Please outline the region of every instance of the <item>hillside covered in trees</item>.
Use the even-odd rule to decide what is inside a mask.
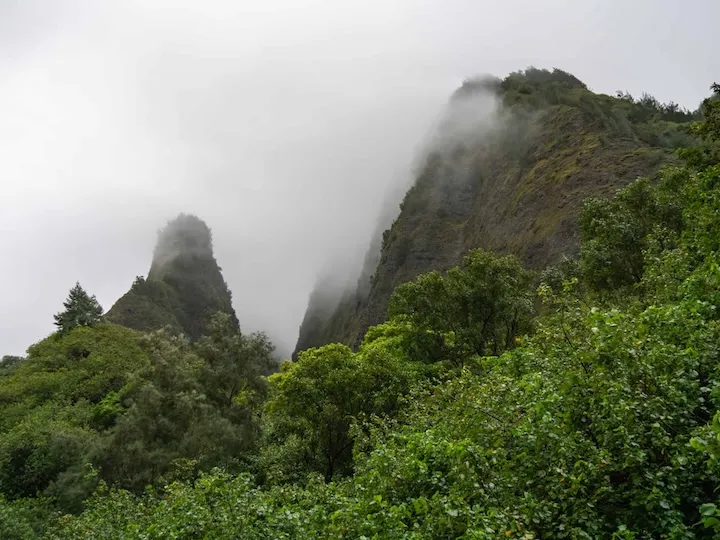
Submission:
[[[263,334],[243,334],[231,313],[214,313],[197,338],[172,326],[146,333],[114,323],[78,284],[57,316],[58,332],[29,348],[26,358],[9,358],[0,365],[0,538],[393,538],[538,539],[543,538],[700,539],[720,536],[720,313],[720,86],[713,85],[712,94],[695,115],[625,96],[612,104],[652,109],[651,132],[664,122],[679,142],[673,154],[668,147],[651,175],[634,179],[616,191],[582,198],[573,225],[578,248],[533,264],[526,257],[479,248],[466,250],[453,265],[433,267],[394,287],[383,322],[368,328],[355,350],[340,342],[309,349],[267,377],[273,348]],[[407,196],[403,209],[422,187],[419,182]],[[669,115],[676,114],[695,119],[677,124]],[[518,100],[534,94],[518,91]]]

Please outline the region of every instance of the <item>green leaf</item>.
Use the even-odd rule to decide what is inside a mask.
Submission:
[[[706,503],[700,506],[700,511],[701,515],[705,517],[714,516],[717,512],[717,508],[715,504],[711,503]]]

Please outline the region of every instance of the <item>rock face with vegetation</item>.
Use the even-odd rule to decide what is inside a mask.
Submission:
[[[386,319],[389,298],[394,288],[430,270],[446,270],[459,263],[463,255],[475,247],[515,255],[530,268],[541,268],[579,250],[577,223],[583,198],[610,195],[639,176],[653,177],[662,165],[673,160],[673,151],[691,140],[681,127],[694,117],[673,104],[663,105],[646,95],[637,101],[625,93],[615,97],[593,93],[580,81],[564,71],[529,70],[512,74],[502,81],[487,78],[467,81],[450,100],[446,120],[430,149],[414,185],[405,196],[396,220],[383,235],[378,259],[374,246],[363,275],[370,277],[355,289],[330,298],[321,281],[311,297],[306,318],[302,324],[296,351],[336,341],[357,346],[368,327]],[[477,112],[488,109],[488,101],[494,101],[495,110],[490,117]]]
[[[230,293],[213,254],[211,231],[203,221],[193,215],[180,215],[160,232],[147,278],[137,277],[130,290],[109,310],[106,317],[108,321],[141,331],[157,330],[168,326],[176,332],[183,333],[192,339],[197,339],[206,332],[210,320],[215,312],[229,313],[235,325],[237,323]]]

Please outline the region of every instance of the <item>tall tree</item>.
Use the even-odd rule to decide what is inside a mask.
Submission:
[[[199,379],[206,389],[206,395],[222,409],[247,409],[252,404],[258,404],[264,399],[266,384],[263,376],[273,371],[275,363],[272,357],[274,347],[266,335],[261,332],[246,335],[241,333],[232,314],[219,312],[213,316],[209,325],[209,334],[196,342],[195,351],[205,362]]]
[[[65,333],[79,326],[90,326],[100,321],[103,314],[103,309],[94,295],[90,296],[81,286],[78,281],[71,290],[67,299],[63,304],[66,310],[54,316],[55,324],[61,333]]]
[[[460,365],[473,355],[495,355],[513,346],[516,337],[527,331],[533,314],[533,294],[530,275],[513,256],[500,256],[478,249],[467,254],[459,267],[449,270],[445,276],[436,271],[421,275],[414,281],[405,283],[397,287],[390,301],[389,318],[408,323],[410,331],[405,335],[407,354],[413,359],[424,362],[448,360]]]

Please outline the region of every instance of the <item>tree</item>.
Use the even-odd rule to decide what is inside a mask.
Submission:
[[[264,399],[266,386],[263,376],[271,371],[274,363],[272,356],[274,347],[266,335],[260,332],[247,335],[242,334],[230,314],[220,312],[213,317],[209,325],[209,335],[201,338],[195,346],[195,351],[205,362],[200,377],[201,382],[205,388],[206,395],[221,408],[229,411],[234,408],[248,410],[249,406],[256,405]]]
[[[91,326],[101,321],[103,313],[103,309],[98,302],[95,296],[89,296],[79,283],[77,283],[70,291],[68,298],[63,304],[65,308],[64,312],[59,313],[54,316],[55,324],[61,333],[66,333],[79,326]]]
[[[25,359],[22,357],[10,355],[4,355],[0,360],[0,376],[12,374],[20,363]]]
[[[279,443],[294,434],[304,439],[305,455],[302,462],[294,465],[307,471],[322,472],[328,481],[338,472],[349,472],[346,468],[351,460],[353,439],[348,435],[352,418],[360,413],[369,387],[362,379],[358,359],[346,345],[332,344],[323,347],[302,352],[297,362],[284,364],[281,372],[270,377],[273,393],[266,410],[274,426],[275,435]]]
[[[585,201],[580,215],[581,261],[582,272],[589,285],[598,291],[618,289],[636,284],[642,279],[645,268],[645,251],[649,245],[649,235],[658,230],[666,231],[671,237],[678,234],[682,228],[682,219],[678,195],[670,185],[657,187],[646,178],[640,178],[618,192],[614,200],[591,198]]]
[[[701,103],[700,112],[702,119],[691,126],[690,131],[701,139],[701,143],[698,147],[684,148],[679,151],[680,156],[692,167],[699,169],[703,169],[709,166],[720,163],[720,84],[714,82],[710,88],[713,94]]]
[[[391,298],[389,312],[391,318],[404,319],[409,325],[406,341],[410,358],[424,362],[448,360],[461,365],[472,355],[496,355],[513,345],[515,338],[527,330],[534,311],[530,275],[513,256],[501,257],[482,250],[474,250],[464,258],[461,265],[452,269],[443,277],[438,271],[422,275],[414,281],[399,286]]]
[[[357,354],[343,344],[332,344],[301,352],[297,362],[284,362],[280,372],[270,376],[271,396],[266,407],[265,424],[267,445],[261,459],[265,475],[270,482],[298,480],[310,472],[322,473],[326,480],[352,472],[354,436],[351,427],[364,418],[389,414],[398,408],[398,399],[407,392],[417,375],[416,364],[393,357],[392,345],[384,348],[381,336],[376,335],[375,343],[365,342]]]
[[[185,338],[167,335],[163,330],[143,337],[142,346],[148,353],[151,364],[148,369],[136,373],[135,387],[125,392],[120,401],[127,411],[118,418],[114,427],[94,452],[93,461],[99,471],[100,479],[139,492],[148,485],[163,484],[179,472],[186,474],[218,466],[235,473],[255,440],[255,426],[248,419],[228,417],[211,396],[206,395],[201,381],[205,363]]]

